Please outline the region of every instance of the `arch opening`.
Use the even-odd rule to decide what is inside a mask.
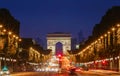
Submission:
[[[63,44],[61,42],[57,42],[55,46],[56,46],[55,50],[55,54],[58,55],[60,54],[63,55]]]

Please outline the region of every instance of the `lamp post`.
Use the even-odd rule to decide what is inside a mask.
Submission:
[[[3,26],[1,24],[0,26],[0,35],[2,35],[2,30]],[[1,66],[2,66],[1,63],[2,57],[0,57],[0,70],[0,72],[2,67]],[[2,54],[4,53],[0,53],[0,55]]]
[[[2,65],[1,60],[3,59],[2,55],[6,55],[4,53],[0,53],[0,70],[1,72]]]
[[[60,54],[58,54],[58,56],[59,62],[58,60],[59,68],[59,73],[61,73],[62,61],[62,55]]]

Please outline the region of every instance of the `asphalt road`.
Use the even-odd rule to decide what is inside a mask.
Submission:
[[[71,75],[67,72],[62,73],[52,72],[20,72],[11,74],[10,76],[120,76],[120,73],[113,72],[105,71],[97,71],[93,70],[95,71],[85,71],[77,72],[76,75]]]

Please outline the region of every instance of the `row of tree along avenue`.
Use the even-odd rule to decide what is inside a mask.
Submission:
[[[86,41],[84,41],[84,44],[80,44],[80,49],[79,49],[75,52],[74,56],[77,57],[76,60],[77,63],[81,63],[85,64],[89,66],[89,68],[98,68],[105,69],[118,70],[116,71],[120,70],[120,6],[115,6],[113,7],[107,11],[105,15],[102,18],[99,24],[96,24],[93,29],[91,37],[90,35]]]
[[[11,72],[16,71],[25,71],[30,70],[28,71],[32,70],[33,66],[37,64],[38,66],[38,64],[43,62],[46,61],[49,56],[50,52],[50,50],[43,50],[43,49],[40,45],[35,42],[34,42],[32,38],[20,38],[20,34],[19,36],[20,30],[20,22],[11,15],[8,9],[4,8],[1,8],[0,11],[0,71],[4,66],[8,66],[7,67]]]
[[[7,9],[3,8],[1,8],[0,11],[0,65],[1,63],[0,68],[1,69],[5,66],[6,66],[11,69],[12,68],[14,63],[16,62],[15,55],[17,51],[18,47],[18,43],[20,40],[19,34],[19,30],[20,22],[13,17]]]

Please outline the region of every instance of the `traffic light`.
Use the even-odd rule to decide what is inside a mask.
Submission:
[[[63,56],[60,54],[58,54],[59,59],[61,57]]]
[[[62,61],[62,56],[63,55],[59,54],[56,56],[58,57],[60,62]]]
[[[57,56],[59,60],[58,63],[59,61],[59,68],[61,68],[62,64],[62,56],[63,55],[59,54]]]

